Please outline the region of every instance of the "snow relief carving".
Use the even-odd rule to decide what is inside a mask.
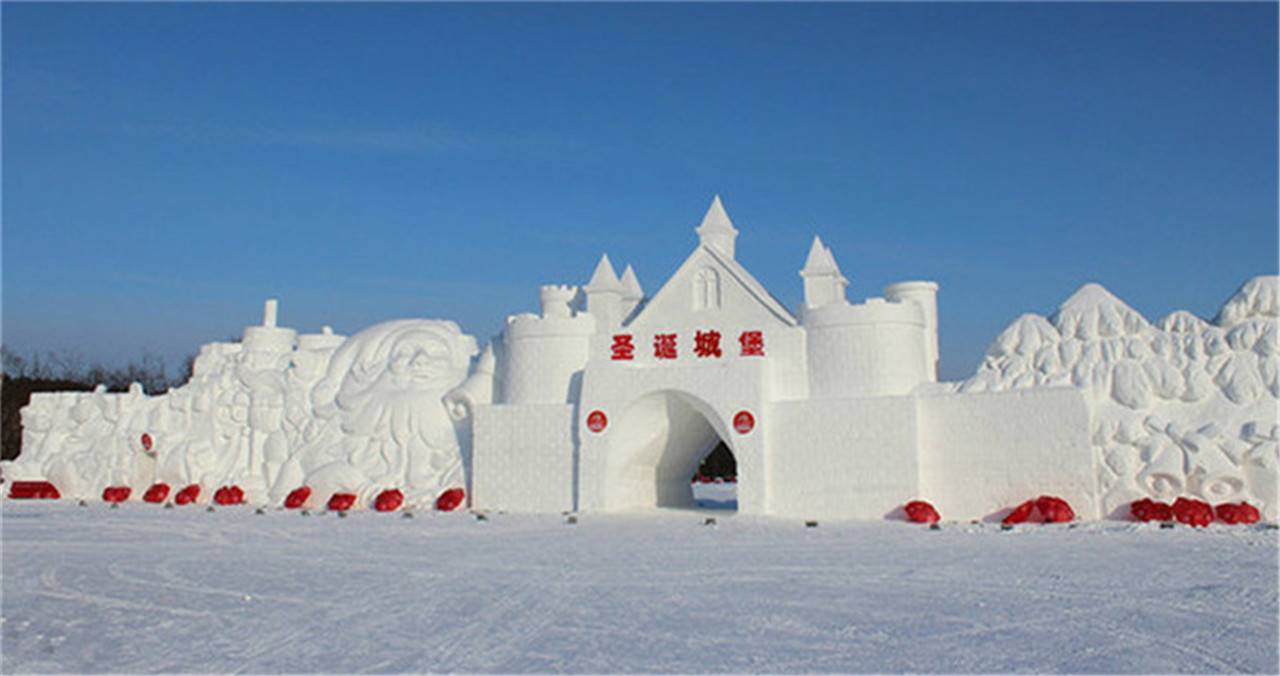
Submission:
[[[1074,387],[1085,393],[1092,410],[1092,438],[1105,514],[1121,513],[1131,501],[1146,497],[1168,501],[1181,496],[1194,497],[1214,504],[1247,500],[1260,507],[1268,520],[1277,518],[1278,411],[1280,360],[1277,344],[1280,276],[1260,276],[1249,280],[1226,302],[1213,324],[1180,310],[1153,324],[1097,284],[1085,285],[1065,302],[1051,318],[1030,314],[1020,317],[996,338],[976,375],[959,385],[958,392],[980,392],[1042,387]]]
[[[163,395],[145,396],[137,383],[125,394],[107,394],[102,386],[92,392],[37,393],[24,411],[23,453],[4,470],[7,481],[47,480],[55,484],[64,498],[94,499],[109,487],[128,486],[136,497],[156,482],[178,489],[192,485],[200,486],[199,502],[207,502],[221,486],[239,486],[246,502],[279,504],[294,488],[311,487],[310,506],[320,506],[334,491],[356,494],[358,506],[368,506],[382,489],[402,490],[406,506],[429,505],[445,490],[465,487],[463,457],[469,440],[459,434],[471,411],[445,399],[468,375],[477,343],[450,321],[416,319],[386,322],[347,338],[330,332],[298,335],[292,330],[276,327],[274,302],[269,300],[263,326],[249,327],[242,342],[203,345],[188,383]],[[470,397],[484,403],[484,391]]]

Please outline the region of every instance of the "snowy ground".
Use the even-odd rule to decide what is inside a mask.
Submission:
[[[937,531],[900,522],[804,524],[708,511],[675,511],[629,516],[582,515],[576,525],[559,516],[469,515],[312,514],[234,507],[215,511],[130,503],[111,510],[103,503],[5,501],[3,508],[3,672],[252,672],[773,672],[1277,672],[1277,535],[1260,527],[1162,528],[1126,523],[1018,527],[1005,533],[993,525],[951,524]]]

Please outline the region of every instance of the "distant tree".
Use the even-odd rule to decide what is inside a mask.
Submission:
[[[163,358],[145,350],[139,359],[122,367],[110,368],[98,363],[86,366],[84,355],[72,352],[21,355],[0,345],[3,368],[0,378],[0,459],[10,460],[17,457],[21,451],[22,429],[20,412],[35,392],[90,391],[98,384],[106,385],[110,392],[125,392],[132,382],[139,382],[147,394],[159,394],[188,381],[195,358],[194,354],[184,360],[184,372],[169,379]]]

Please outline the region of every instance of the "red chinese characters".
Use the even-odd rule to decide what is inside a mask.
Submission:
[[[630,334],[613,335],[613,343],[611,349],[611,360],[633,360],[635,348]]]
[[[694,353],[698,358],[713,357],[718,358],[722,356],[720,345],[721,334],[717,331],[711,330],[709,331],[696,331],[695,338]]]
[[[677,353],[676,334],[670,333],[668,334],[655,334],[654,339],[654,343],[655,357],[659,359],[677,359]]]
[[[743,331],[739,337],[739,342],[741,347],[740,356],[764,356],[764,340],[762,331]]]
[[[724,349],[732,349],[724,347],[725,337],[719,330],[713,329],[695,330],[692,336],[685,335],[692,340],[691,351],[694,357],[719,359],[725,356]],[[740,347],[738,357],[765,357],[765,341],[764,332],[760,330],[744,330],[736,337]],[[635,337],[633,334],[613,334],[610,346],[610,359],[614,361],[635,361],[637,357]],[[653,356],[659,360],[675,360],[679,357],[678,340],[678,333],[653,333]]]

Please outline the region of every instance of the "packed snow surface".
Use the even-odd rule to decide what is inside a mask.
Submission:
[[[1277,672],[1277,531],[1255,526],[1192,528],[1118,522],[1017,527],[1007,532],[992,524],[946,524],[938,531],[901,522],[797,522],[706,510],[579,516],[576,524],[561,516],[438,514],[333,513],[198,507],[163,509],[159,505],[4,501],[3,506],[3,672],[404,673],[442,672],[571,673],[1089,672],[1128,673]]]

